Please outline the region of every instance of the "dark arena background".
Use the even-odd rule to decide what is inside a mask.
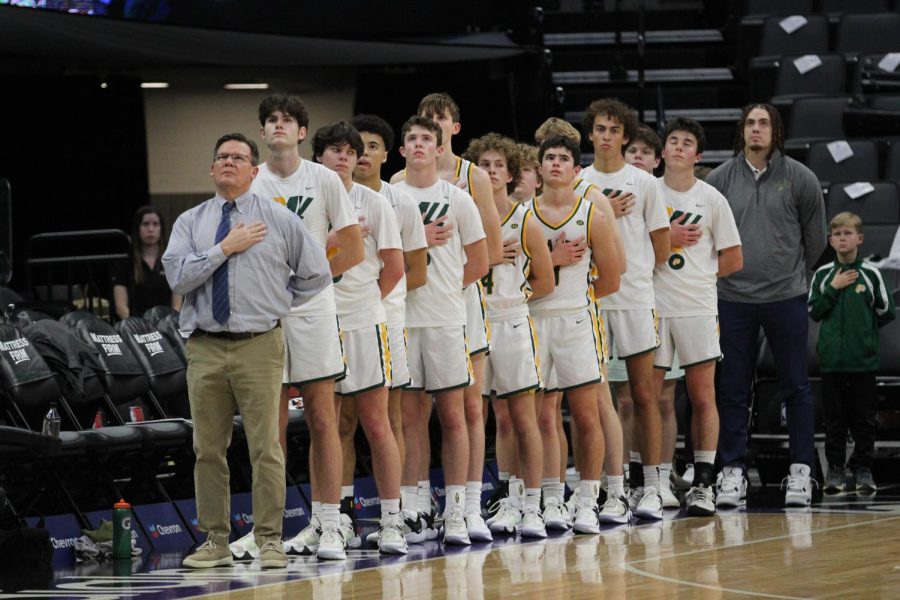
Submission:
[[[772,103],[784,119],[784,154],[808,166],[822,187],[826,219],[850,209],[865,223],[860,256],[879,263],[887,293],[900,299],[900,0],[389,0],[95,0],[0,0],[0,459],[0,599],[314,598],[318,599],[511,598],[900,598],[900,323],[880,327],[880,366],[875,375],[875,445],[871,469],[878,491],[856,487],[851,473],[838,489],[828,489],[822,374],[816,348],[820,325],[810,319],[806,358],[815,407],[815,461],[811,507],[785,508],[783,480],[790,462],[780,365],[760,334],[750,400],[747,504],[704,517],[689,516],[685,507],[665,510],[662,519],[601,526],[598,535],[553,530],[543,541],[495,534],[493,542],[445,547],[440,538],[410,545],[406,556],[385,556],[365,537],[378,529],[380,506],[368,442],[360,428],[355,437],[357,465],[349,508],[362,543],[337,562],[290,554],[287,569],[264,570],[252,559],[210,569],[185,569],[181,561],[206,538],[198,527],[185,343],[175,311],[163,305],[123,321],[116,315],[113,277],[133,260],[132,216],[141,205],[153,204],[168,231],[180,214],[215,195],[209,169],[214,140],[235,130],[260,143],[259,101],[274,91],[300,95],[310,111],[309,135],[299,153],[310,160],[312,134],[321,126],[362,113],[380,115],[398,131],[428,92],[447,92],[462,109],[453,151],[461,155],[471,140],[493,131],[533,145],[535,129],[550,116],[564,119],[581,132],[582,167],[594,163],[594,148],[582,126],[585,108],[595,99],[618,97],[661,137],[672,118],[689,117],[703,125],[707,142],[699,165],[713,168],[733,158],[742,107],[750,103]],[[310,524],[309,432],[299,400],[290,410],[283,537],[288,540]],[[229,452],[232,542],[253,529],[250,464],[244,422],[236,414]],[[40,340],[50,331],[86,343],[114,344],[131,365],[90,371]],[[688,490],[690,399],[683,379],[675,387],[677,438],[671,487],[680,501]],[[132,505],[133,558],[111,559],[96,542],[108,539],[114,505],[121,497]],[[497,465],[494,412],[488,410],[482,494],[485,511],[506,492]],[[440,424],[435,410],[431,418],[430,487],[437,507],[444,503]],[[383,180],[406,166],[395,145],[382,168]],[[62,419],[58,437],[42,430],[52,402]],[[574,460],[569,456],[567,495],[577,487]],[[563,425],[571,433],[572,418],[563,401]],[[816,267],[836,259],[829,246]]]

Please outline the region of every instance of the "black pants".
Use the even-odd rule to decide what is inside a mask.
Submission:
[[[849,428],[855,442],[854,451],[846,465],[851,469],[862,467],[871,468],[874,450],[876,389],[874,371],[863,373],[822,373],[823,400],[826,430],[826,455],[829,466],[836,465],[843,467],[846,454],[846,435]]]

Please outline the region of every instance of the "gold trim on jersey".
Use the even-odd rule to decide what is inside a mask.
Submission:
[[[509,211],[506,215],[501,221],[500,225],[501,227],[506,224],[516,211],[519,205],[513,202]]]
[[[455,170],[455,176],[458,180],[461,174],[462,164],[462,157],[457,156],[457,162]]]
[[[392,381],[392,359],[390,349],[388,331],[387,327],[385,323],[378,323],[378,332],[382,349],[384,373],[387,380]]]
[[[544,219],[540,214],[537,197],[532,204],[532,209],[536,217],[546,226],[554,230],[559,229],[568,223],[572,218],[580,207],[585,198],[579,197],[569,214],[558,224],[552,224]]]
[[[587,236],[586,234],[588,248],[592,248],[591,241],[591,236],[592,224],[595,207],[593,203],[589,203],[590,207],[588,211],[587,228]],[[591,264],[592,270],[595,265],[592,259]]]
[[[527,244],[527,237],[526,233],[528,227],[529,217],[532,212],[530,209],[526,209],[525,216],[524,214],[523,218],[520,235],[521,235],[521,245],[523,253],[530,261],[532,258],[532,256],[528,249]]]

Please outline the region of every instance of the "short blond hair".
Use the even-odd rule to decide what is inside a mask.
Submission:
[[[580,144],[582,135],[578,130],[566,120],[555,117],[550,117],[539,126],[535,132],[535,141],[539,146],[544,141],[552,137],[561,136],[569,138]]]
[[[846,211],[838,214],[833,217],[829,224],[829,229],[833,231],[835,229],[841,227],[853,227],[857,233],[862,233],[862,222],[860,217],[852,212]]]

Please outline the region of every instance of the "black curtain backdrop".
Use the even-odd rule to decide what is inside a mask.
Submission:
[[[143,103],[138,80],[119,77],[107,79],[105,89],[97,77],[65,76],[39,77],[6,75],[3,86],[4,110],[0,111],[0,128],[5,142],[0,145],[0,177],[9,179],[12,189],[14,269],[11,287],[21,291],[25,286],[24,258],[27,238],[41,232],[107,228],[129,229],[133,210],[148,202],[148,176]]]

